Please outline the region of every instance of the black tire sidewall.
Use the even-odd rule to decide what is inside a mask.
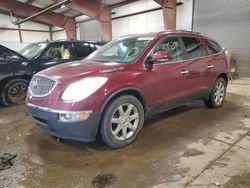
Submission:
[[[13,104],[10,100],[8,96],[8,92],[11,87],[15,84],[20,83],[27,85],[27,89],[29,85],[29,81],[24,79],[14,79],[8,82],[4,85],[3,90],[1,94],[1,103],[5,106],[13,106],[18,104]]]
[[[110,102],[104,111],[103,117],[102,117],[100,126],[101,132],[100,130],[101,135],[100,135],[103,142],[108,146],[114,148],[120,148],[124,147],[128,145],[135,140],[135,139],[143,126],[144,122],[144,111],[143,107],[141,103],[136,97],[129,95],[124,95],[122,96],[117,98]],[[133,136],[132,136],[128,139],[123,141],[119,140],[118,140],[112,135],[110,123],[113,114],[118,107],[125,103],[130,103],[134,105],[137,109],[139,114],[139,123],[137,129],[134,134]]]

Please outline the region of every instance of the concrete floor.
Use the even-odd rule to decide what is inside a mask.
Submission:
[[[208,109],[204,107],[203,103],[198,101],[156,116],[148,121],[138,138],[134,143],[124,149],[112,150],[98,143],[88,144],[54,139],[45,133],[31,121],[24,106],[8,108],[0,108],[0,155],[7,152],[17,154],[13,166],[9,169],[0,171],[0,187],[72,187],[77,188],[100,187],[117,187],[121,188],[146,187],[162,188],[201,187],[246,188],[250,187],[250,80],[237,80],[229,83],[227,96],[224,106],[218,109]]]

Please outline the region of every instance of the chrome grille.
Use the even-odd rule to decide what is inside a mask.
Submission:
[[[40,76],[34,75],[30,83],[29,89],[32,96],[37,97],[43,97],[49,95],[52,91],[56,85],[57,82],[55,80],[42,76]]]

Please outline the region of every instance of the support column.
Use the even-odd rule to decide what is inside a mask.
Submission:
[[[112,40],[112,24],[111,9],[109,7],[105,6],[106,7],[103,7],[99,17],[99,21],[101,26],[101,30],[102,40],[107,42]]]
[[[21,28],[19,23],[18,25],[18,29],[20,42],[21,44],[23,42]]]
[[[76,40],[76,30],[74,29],[65,29],[66,35],[68,39]]]
[[[175,30],[176,28],[176,14],[177,0],[163,0],[162,3],[163,13],[164,25],[164,29],[167,30]]]
[[[73,21],[69,20],[65,22],[64,27],[66,34],[67,38],[70,39],[76,40],[76,28],[75,21]]]
[[[53,38],[52,26],[49,26],[49,29],[50,39],[52,42]]]

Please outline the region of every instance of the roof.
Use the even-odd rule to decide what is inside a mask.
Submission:
[[[155,32],[140,34],[135,34],[125,35],[118,38],[133,37],[151,37],[160,36],[168,34],[176,33],[181,34],[189,34],[203,36],[201,33],[197,32],[190,31],[184,30],[163,30],[165,31]]]

